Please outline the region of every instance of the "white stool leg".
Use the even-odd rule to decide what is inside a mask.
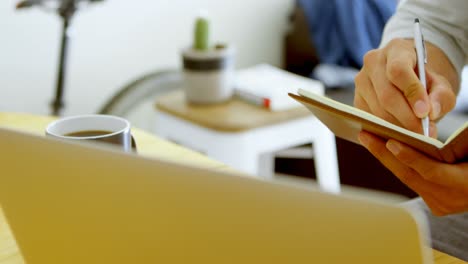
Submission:
[[[335,138],[333,134],[321,123],[316,125],[317,139],[313,141],[314,153],[314,158],[315,162],[317,179],[318,183],[323,190],[334,193],[340,193],[340,183],[337,158]]]
[[[269,180],[274,178],[275,161],[275,157],[274,153],[270,152],[266,153],[264,153],[259,155],[258,164],[258,175],[265,179],[269,179]]]

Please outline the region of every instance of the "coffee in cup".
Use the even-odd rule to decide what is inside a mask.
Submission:
[[[130,152],[136,150],[136,144],[131,134],[130,123],[125,119],[117,116],[92,114],[93,115],[81,115],[62,118],[51,123],[47,127],[45,132],[47,136],[60,139],[69,140],[75,140],[79,141],[86,140],[97,141],[109,143],[116,145],[126,152]]]

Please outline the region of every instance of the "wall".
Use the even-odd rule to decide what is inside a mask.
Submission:
[[[127,82],[144,73],[156,70],[180,67],[179,51],[191,43],[191,34],[193,19],[200,8],[206,9],[211,17],[212,25],[212,39],[232,43],[237,47],[237,68],[263,62],[281,65],[282,39],[287,29],[288,16],[293,6],[293,0],[149,0],[105,0],[105,1],[80,8],[73,21],[71,29],[72,39],[70,44],[65,96],[66,107],[63,115],[96,112],[100,107],[116,90]],[[49,104],[53,97],[55,86],[61,22],[55,13],[36,8],[17,11],[14,7],[18,0],[1,0],[0,8],[0,111],[12,111],[45,114],[50,112]]]

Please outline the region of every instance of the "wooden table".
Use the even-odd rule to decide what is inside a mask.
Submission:
[[[232,169],[221,163],[210,159],[205,156],[161,139],[143,131],[136,129],[131,130],[137,142],[140,155],[190,164],[201,167],[211,169],[222,171],[228,171],[232,173],[237,173]],[[47,124],[55,118],[28,114],[14,113],[0,113],[0,127],[6,127],[37,134],[42,134]],[[0,209],[0,264],[22,264],[24,261],[20,253],[13,236],[6,222],[3,212]],[[435,263],[440,264],[448,264],[467,263],[443,253],[433,250]],[[238,174],[244,176],[243,174]]]

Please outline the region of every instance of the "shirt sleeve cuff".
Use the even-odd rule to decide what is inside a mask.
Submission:
[[[440,32],[431,28],[426,27],[422,27],[422,31],[424,36],[425,41],[429,42],[434,45],[440,48],[446,55],[454,67],[457,72],[458,76],[460,76],[462,69],[465,64],[465,56],[463,52],[453,40],[449,37]],[[387,25],[385,29],[383,37],[380,44],[380,48],[384,46],[393,39],[398,38],[414,38],[413,21],[410,19],[403,19],[400,17],[397,19],[391,19]]]

